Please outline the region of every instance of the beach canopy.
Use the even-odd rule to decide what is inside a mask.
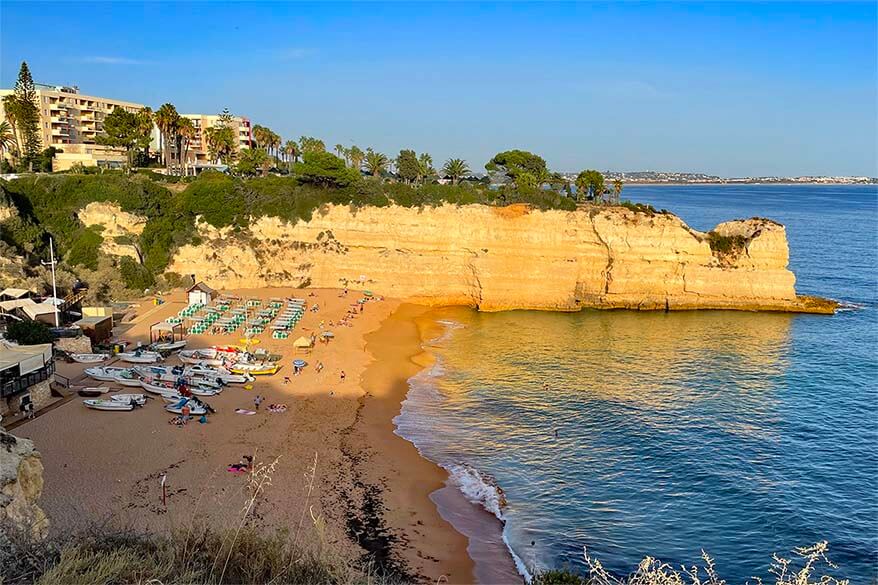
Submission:
[[[332,338],[334,337],[334,333],[330,331],[326,331],[321,333],[321,337],[328,338]]]
[[[308,364],[304,360],[298,359],[297,359],[293,361],[293,365],[297,367],[304,367]]]
[[[308,348],[313,346],[312,340],[308,337],[302,336],[295,340],[293,344],[295,348]]]
[[[176,327],[166,321],[162,321],[152,325],[151,329],[155,331],[164,331],[173,332]],[[179,327],[179,325],[175,326]]]

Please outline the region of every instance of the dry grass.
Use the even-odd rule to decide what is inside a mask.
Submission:
[[[599,560],[589,555],[588,551],[584,550],[584,558],[588,571],[588,575],[582,576],[568,571],[553,570],[537,574],[531,585],[726,585],[726,581],[720,577],[713,559],[702,550],[702,566],[695,565],[675,567],[652,557],[644,558],[633,573],[626,576],[617,576],[607,571]],[[824,541],[811,546],[794,549],[792,557],[788,558],[774,554],[768,577],[752,577],[754,585],[848,585],[849,581],[829,575],[826,570],[838,568],[828,559],[828,543]]]
[[[33,539],[30,532],[19,527],[0,526],[0,585],[27,585],[109,584],[122,583],[156,585],[173,583],[226,584],[296,584],[382,585],[392,583],[388,577],[379,573],[369,561],[352,561],[349,553],[329,544],[325,534],[325,523],[310,507],[318,461],[316,456],[305,477],[306,502],[293,538],[286,531],[269,533],[252,525],[251,517],[272,482],[272,477],[279,464],[277,459],[267,464],[255,460],[246,479],[245,495],[240,514],[231,528],[219,529],[193,520],[186,526],[166,534],[147,533],[109,526],[95,526],[81,534],[57,536],[42,541]]]

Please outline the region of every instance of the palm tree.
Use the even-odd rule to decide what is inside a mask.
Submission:
[[[619,204],[621,199],[621,195],[623,188],[623,182],[619,179],[615,179],[613,182],[613,199],[615,204]]]
[[[443,172],[447,178],[451,178],[452,184],[455,185],[461,179],[471,172],[470,171],[465,160],[456,158],[454,159],[450,159],[446,161],[443,167]]]
[[[337,156],[340,158],[344,158],[343,157],[345,150],[344,146],[340,144],[336,144],[334,148]]]
[[[181,154],[181,165],[184,175],[187,175],[188,163],[188,158],[189,142],[196,136],[196,131],[191,118],[181,117],[178,124],[178,135],[180,138],[180,149],[178,150]]]
[[[21,142],[19,138],[17,119],[18,105],[17,97],[13,94],[9,94],[3,98],[2,102],[5,116],[8,122],[12,136],[12,143],[8,146],[15,146],[15,150],[10,152],[14,161],[20,154],[20,146]]]
[[[358,173],[362,171],[362,166],[365,155],[361,149],[354,144],[351,148],[347,149],[346,154],[352,168],[356,169]]]
[[[288,140],[285,144],[285,149],[287,154],[289,158],[290,165],[289,169],[292,173],[292,165],[298,162],[299,152],[299,147],[295,140]]]
[[[427,153],[422,153],[418,158],[418,179],[422,184],[425,183],[427,179],[435,174],[435,170],[433,166],[432,156]]]
[[[161,140],[160,147],[166,168],[169,168],[170,159],[167,152],[172,139],[176,134],[176,128],[180,117],[175,107],[170,103],[164,103],[156,112],[154,117],[155,123],[159,130]]]
[[[2,160],[4,152],[16,144],[11,124],[7,121],[0,121],[0,160]]]
[[[365,166],[372,176],[376,177],[386,170],[389,163],[388,157],[382,153],[376,152],[369,148],[365,156]]]

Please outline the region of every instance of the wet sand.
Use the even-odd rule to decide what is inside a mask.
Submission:
[[[349,327],[332,326],[359,297],[353,290],[346,298],[337,290],[264,289],[231,291],[247,299],[295,296],[320,304],[320,313],[308,312],[287,340],[272,340],[267,332],[257,347],[282,355],[283,370],[271,377],[258,377],[252,391],[235,384],[207,401],[219,411],[204,425],[193,422],[182,428],[167,424],[171,417],[156,399],[134,412],[98,412],[84,408],[79,397],[15,429],[14,434],[33,439],[43,456],[45,486],[41,502],[56,532],[74,530],[99,522],[151,530],[185,529],[203,521],[219,527],[237,526],[242,520],[253,526],[287,531],[294,540],[350,557],[368,555],[384,570],[420,581],[464,583],[473,581],[473,565],[466,553],[467,539],[443,520],[428,497],[446,481],[445,472],[420,456],[411,444],[393,434],[392,421],[407,390],[406,381],[420,366],[405,357],[419,352],[420,339],[412,319],[425,309],[387,299],[368,302]],[[143,302],[133,323],[124,324],[120,338],[148,343],[150,325],[176,313],[187,304],[179,292],[157,307]],[[241,513],[248,500],[246,479],[225,471],[245,455],[252,455],[262,464],[274,464],[270,481],[246,516]],[[309,356],[293,353],[292,340],[319,330],[320,321],[337,336],[329,345],[318,344]],[[80,386],[109,385],[123,391],[139,391],[82,378],[83,365],[59,363],[59,372]],[[240,334],[228,336],[190,336],[189,348],[237,344]],[[255,415],[235,414],[235,408],[253,409],[256,394],[266,397],[261,410]],[[301,375],[293,377],[290,362],[295,355],[310,363]],[[264,410],[270,403],[286,403],[288,412],[273,415]],[[166,477],[166,500],[162,501],[161,477]],[[314,372],[317,360],[326,364],[322,373]]]

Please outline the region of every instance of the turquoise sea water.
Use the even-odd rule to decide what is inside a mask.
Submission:
[[[517,311],[492,315],[452,308],[436,314],[446,333],[429,345],[437,364],[415,377],[398,423],[398,432],[413,441],[426,456],[445,466],[466,496],[504,520],[504,539],[525,569],[561,567],[583,570],[583,545],[611,571],[627,574],[647,553],[675,565],[698,562],[702,548],[710,553],[728,583],[743,583],[754,575],[765,576],[772,554],[826,539],[840,574],[855,583],[871,583],[878,574],[878,274],[878,194],[875,187],[764,186],[628,187],[623,196],[674,211],[693,227],[704,230],[729,219],[760,215],[786,224],[798,292],[833,297],[857,307],[829,316],[712,312],[652,313],[586,311],[574,314]],[[504,490],[508,505],[500,507],[494,483]]]

